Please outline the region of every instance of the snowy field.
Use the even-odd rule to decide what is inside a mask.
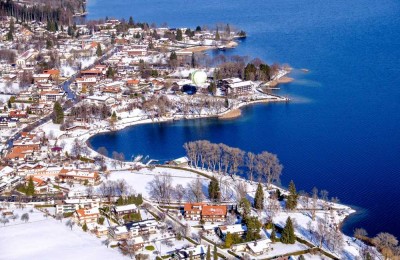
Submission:
[[[33,213],[28,212],[33,208],[27,208],[23,210],[19,209],[12,209],[20,216],[25,213],[28,213],[30,218],[27,223],[23,222],[19,219],[0,226],[0,242],[1,248],[0,259],[38,259],[42,260],[47,259],[126,259],[116,249],[108,248],[102,244],[102,240],[93,235],[83,232],[80,227],[75,226],[72,231],[65,224],[65,218],[62,223],[50,217],[46,218],[42,213],[34,209]]]
[[[148,189],[147,190],[148,184],[154,180],[154,176],[159,175],[171,174],[173,186],[174,185],[180,184],[184,187],[198,177],[203,181],[203,193],[207,190],[209,179],[191,172],[180,170],[164,168],[157,168],[153,170],[143,169],[137,172],[123,171],[113,172],[109,178],[111,180],[125,179],[128,184],[138,193],[141,193],[144,197],[149,198]]]

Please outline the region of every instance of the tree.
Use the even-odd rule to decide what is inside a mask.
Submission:
[[[109,66],[106,72],[106,77],[109,78],[113,78],[114,76],[114,71],[111,66]]]
[[[28,181],[28,184],[26,190],[26,195],[29,196],[33,196],[35,192],[35,189],[32,176],[31,176]]]
[[[218,256],[216,244],[214,244],[213,255],[213,260],[218,260]]]
[[[177,29],[176,40],[178,41],[182,41],[183,39],[182,30],[181,29]]]
[[[8,222],[9,224],[9,219],[4,216],[1,218],[0,219],[0,223],[1,223],[5,226]]]
[[[200,26],[197,26],[195,30],[197,32],[201,32],[202,30]]]
[[[218,29],[217,30],[215,36],[215,40],[218,41],[220,40],[220,35]]]
[[[103,55],[102,49],[100,43],[97,44],[96,54],[99,58],[100,57]]]
[[[251,204],[247,198],[244,197],[240,200],[239,205],[239,206],[242,212],[243,218],[245,218],[250,214],[251,208]]]
[[[129,22],[128,23],[129,27],[133,27],[134,25],[134,21],[132,16],[129,17]]]
[[[290,217],[288,217],[286,221],[286,224],[282,232],[281,241],[282,243],[287,244],[294,244],[296,240],[296,238],[294,234],[294,229],[292,221]]]
[[[72,231],[72,229],[75,224],[75,222],[73,220],[69,219],[68,219],[65,225],[71,229]]]
[[[270,236],[270,241],[271,239],[272,243],[275,243],[277,240],[275,228],[273,228]]]
[[[354,237],[361,240],[367,237],[368,235],[367,231],[365,229],[361,228],[356,228],[354,231]]]
[[[226,248],[230,248],[231,246],[234,242],[232,234],[229,232],[228,232],[225,237],[225,246]]]
[[[373,240],[374,244],[379,248],[392,248],[398,245],[398,241],[396,237],[389,233],[385,232],[382,232],[378,234],[377,235]]]
[[[57,100],[54,104],[53,109],[53,123],[58,124],[62,124],[64,121],[64,112],[61,105]]]
[[[15,19],[11,18],[9,28],[9,30],[7,34],[7,40],[9,41],[13,41],[14,25],[14,20]]]
[[[207,249],[206,260],[211,260],[211,256],[210,247],[209,245]]]
[[[211,201],[218,201],[220,200],[220,196],[221,194],[218,180],[214,177],[212,177],[209,184],[208,189],[209,197]]]
[[[257,187],[256,194],[255,192],[254,204],[254,208],[259,209],[257,210],[262,210],[264,207],[264,194],[263,189],[261,183],[259,183]]]
[[[21,215],[21,221],[28,222],[29,220],[29,213],[25,213]]]
[[[296,209],[297,205],[298,196],[295,185],[293,181],[294,180],[292,180],[289,185],[289,194],[287,198],[286,204],[286,208],[290,210]]]
[[[82,227],[82,230],[85,232],[87,232],[88,228],[86,222],[85,222]]]
[[[200,178],[198,176],[196,179],[189,183],[188,184],[188,197],[189,201],[200,202],[202,202],[204,198],[204,194],[202,190],[202,182]]]
[[[258,217],[246,217],[244,221],[246,225],[247,229],[246,236],[246,241],[252,241],[256,240],[260,238],[260,232],[262,225],[260,221],[259,222]]]

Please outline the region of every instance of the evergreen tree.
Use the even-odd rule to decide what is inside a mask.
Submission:
[[[88,229],[86,222],[85,222],[82,227],[82,229],[85,233]]]
[[[134,25],[133,17],[131,15],[129,18],[129,22],[128,23],[129,27],[133,27]]]
[[[215,177],[212,177],[209,184],[208,189],[209,197],[211,201],[219,201],[220,199],[220,189],[218,181]]]
[[[297,202],[298,196],[295,185],[293,181],[294,180],[292,180],[289,185],[289,194],[287,198],[286,204],[286,208],[290,210],[292,210],[296,208],[297,206]]]
[[[9,26],[9,30],[7,34],[7,40],[9,41],[13,41],[14,28],[14,22],[13,18],[11,18]]]
[[[261,183],[259,183],[257,187],[257,188],[254,200],[254,208],[261,210],[264,208],[264,194],[263,189]]]
[[[206,257],[206,260],[211,260],[211,257],[210,246],[208,246]]]
[[[218,41],[220,40],[220,35],[218,29],[217,29],[215,37],[215,40]]]
[[[218,256],[217,249],[216,245],[214,243],[213,256],[213,260],[218,260]]]
[[[181,29],[179,29],[177,30],[176,39],[178,41],[182,41],[183,39],[183,37]]]
[[[113,78],[114,76],[114,71],[111,66],[109,67],[108,68],[106,72],[106,77],[109,78]]]
[[[262,225],[260,221],[259,221],[257,217],[246,217],[244,222],[245,222],[247,228],[246,237],[246,241],[252,241],[256,240],[260,238],[260,232]]]
[[[115,111],[113,111],[111,118],[111,120],[115,122],[116,120],[117,122],[117,116]]]
[[[98,43],[97,46],[96,55],[99,57],[103,55],[102,50],[100,43]]]
[[[270,236],[270,239],[274,244],[277,240],[275,228],[273,228]]]
[[[26,195],[29,196],[33,196],[35,192],[34,186],[33,179],[34,178],[30,177],[28,183],[28,185],[26,191]]]
[[[296,239],[294,232],[294,229],[292,221],[290,217],[288,217],[286,221],[286,224],[282,232],[281,241],[282,243],[287,244],[294,244]]]
[[[12,108],[12,103],[10,98],[7,103],[8,108]]]
[[[62,124],[64,120],[64,112],[62,108],[62,107],[58,101],[56,101],[53,108],[53,123],[58,124]]]
[[[229,231],[226,235],[225,240],[225,246],[226,248],[230,248],[234,241],[233,242],[233,237],[231,233]]]
[[[172,51],[170,56],[170,60],[177,60],[177,56],[176,52]]]
[[[53,42],[49,39],[47,39],[46,42],[46,48],[49,49],[53,47]]]
[[[202,30],[200,26],[197,26],[195,30],[197,32],[201,32],[201,30]]]
[[[251,204],[248,199],[244,197],[244,198],[241,199],[239,203],[239,206],[242,212],[243,217],[244,219],[250,214],[251,208]]]

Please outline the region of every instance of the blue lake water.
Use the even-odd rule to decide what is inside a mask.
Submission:
[[[327,1],[311,0],[307,1],[291,0],[273,1],[257,0],[251,1],[239,0],[235,1],[217,0],[204,1],[172,0],[168,1],[160,0],[139,1],[127,0],[112,1],[104,0],[88,0],[89,18],[120,17],[128,19],[131,14],[135,20],[159,23],[167,22],[170,27],[180,26],[213,25],[220,22],[232,24],[246,31],[249,37],[236,48],[225,53],[259,57],[268,62],[288,63],[295,68],[306,68],[311,70],[308,74],[297,70],[291,75],[297,80],[281,87],[277,94],[287,95],[294,100],[288,104],[266,104],[244,108],[242,118],[227,121],[215,119],[209,119],[136,126],[114,133],[98,135],[89,141],[94,148],[104,146],[110,151],[124,152],[127,158],[133,154],[144,154],[160,160],[175,158],[183,155],[183,143],[190,140],[207,139],[213,142],[221,142],[253,152],[267,150],[277,154],[284,166],[281,184],[286,185],[293,178],[298,189],[310,191],[314,186],[329,191],[330,196],[338,196],[343,203],[356,206],[360,212],[344,224],[344,231],[350,235],[355,227],[364,227],[372,235],[384,230],[400,237],[400,203],[397,199],[400,193],[400,2],[396,0],[343,0]]]

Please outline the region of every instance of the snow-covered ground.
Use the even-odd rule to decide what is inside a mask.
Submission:
[[[29,221],[26,223],[18,219],[14,221],[12,220],[4,226],[0,225],[0,240],[1,248],[0,259],[58,259],[126,259],[116,249],[108,248],[102,244],[102,240],[97,238],[95,235],[83,232],[81,228],[76,226],[71,230],[65,224],[65,218],[62,223],[50,217],[44,217],[43,213],[33,209],[33,213],[28,212],[33,208],[18,209],[13,208],[14,212],[20,216],[25,213],[29,213]]]

